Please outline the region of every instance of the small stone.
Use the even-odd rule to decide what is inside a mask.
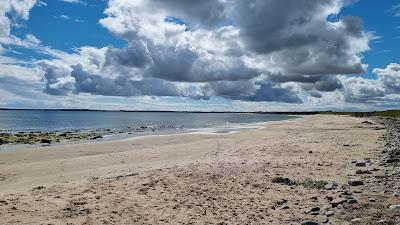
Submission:
[[[319,215],[320,208],[318,207],[314,207],[310,209],[305,213],[313,215],[315,214],[311,214],[317,212]]]
[[[351,163],[357,163],[357,160],[352,160]]]
[[[335,182],[331,181],[330,181],[323,187],[327,190],[331,190],[334,189],[337,185]]]
[[[347,199],[345,198],[338,198],[333,200],[329,203],[333,206],[332,207],[336,208],[334,207],[336,207],[340,204],[347,202]]]
[[[355,218],[351,220],[351,222],[356,223],[357,223],[361,222],[361,218]]]
[[[376,222],[379,224],[382,223],[387,223],[387,220],[383,219]]]
[[[352,186],[357,186],[364,185],[364,183],[360,180],[352,180],[348,181],[348,184]]]
[[[363,160],[358,160],[355,165],[358,167],[362,167],[366,166],[366,162]]]
[[[285,205],[282,206],[278,209],[284,210],[285,209],[289,209],[289,206]]]
[[[326,211],[324,214],[329,217],[329,216],[333,216],[334,215],[334,211]]]
[[[357,203],[357,200],[355,199],[348,199],[347,202],[349,204],[353,204]]]
[[[309,151],[310,154],[314,152],[313,151]]]
[[[301,222],[301,225],[319,225],[319,223],[314,221],[306,220],[308,221],[305,221]]]
[[[395,210],[400,209],[400,204],[396,205],[390,205],[389,208],[391,210]]]
[[[357,169],[356,174],[371,174],[372,172],[368,170],[358,170]]]
[[[376,199],[374,198],[369,198],[369,201],[372,202],[376,202]]]

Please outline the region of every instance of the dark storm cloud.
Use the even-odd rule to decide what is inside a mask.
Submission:
[[[114,64],[121,65],[131,67],[144,67],[149,61],[150,60],[149,55],[147,48],[143,42],[141,41],[132,41],[124,48],[121,49],[117,48],[109,48],[107,52],[106,53],[106,65],[116,65]]]
[[[272,82],[279,83],[294,82],[299,83],[300,86],[305,90],[311,90],[316,89],[314,90],[325,92],[331,92],[342,88],[343,86],[341,82],[337,77],[333,75],[329,76],[325,75],[287,75],[275,74],[271,74],[269,75],[268,76],[268,80]]]
[[[50,94],[57,95],[65,95],[69,93],[88,93],[96,95],[113,96],[140,96],[144,95],[161,96],[180,96],[181,94],[175,85],[169,82],[157,79],[136,80],[132,80],[128,77],[118,76],[113,79],[111,78],[93,74],[83,71],[82,65],[79,64],[72,67],[72,71],[64,76],[60,75],[64,73],[57,73],[60,69],[54,66],[49,66],[44,76],[47,84],[45,91]]]
[[[212,90],[214,91],[215,95],[224,97],[224,98],[236,100],[254,101],[259,102],[263,101],[270,102],[300,103],[303,102],[291,88],[283,88],[273,84],[265,82],[255,82],[247,81],[249,82],[234,81],[230,82],[215,82],[211,83]],[[240,90],[240,92],[237,91]]]
[[[249,48],[256,53],[261,54],[268,54],[275,53],[276,60],[287,73],[305,75],[355,74],[361,73],[365,72],[365,66],[358,60],[354,60],[359,57],[354,54],[352,47],[352,41],[357,38],[362,39],[366,37],[363,28],[362,21],[356,17],[343,17],[335,24],[327,20],[329,13],[328,8],[337,6],[342,1],[334,0],[319,1],[307,0],[288,0],[284,1],[264,0],[254,0],[250,1],[237,1],[234,8],[236,13],[237,23],[240,28],[240,33]]]
[[[255,95],[249,97],[245,100],[261,102],[262,101],[273,101],[277,102],[294,103],[302,103],[302,101],[295,92],[288,88],[276,87],[269,83],[258,83],[259,86],[260,84],[260,88],[256,90]]]

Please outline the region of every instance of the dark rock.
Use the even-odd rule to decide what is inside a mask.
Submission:
[[[358,170],[357,169],[356,174],[372,174],[372,172],[368,170]]]
[[[317,214],[319,214],[320,208],[318,207],[313,207],[310,209],[305,213],[310,214],[317,212]]]
[[[102,138],[102,136],[101,135],[97,135],[90,138],[90,139],[94,140]]]
[[[357,200],[355,199],[348,199],[347,202],[349,204],[353,204],[357,203]]]
[[[348,181],[348,184],[352,186],[357,186],[364,185],[364,183],[360,180],[352,180]]]
[[[296,185],[296,182],[293,181],[288,178],[276,177],[274,178],[273,178],[272,182],[274,183],[286,185],[290,186],[295,185]]]
[[[372,125],[374,123],[367,121],[363,121],[362,124]]]
[[[47,139],[41,139],[40,142],[46,144],[50,144],[51,142],[51,140]]]

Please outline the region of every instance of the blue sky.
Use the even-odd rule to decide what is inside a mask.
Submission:
[[[83,46],[90,46],[101,47],[109,45],[121,46],[123,45],[123,41],[115,37],[97,22],[99,19],[104,17],[103,13],[107,5],[107,1],[92,0],[94,1],[81,1],[86,3],[84,4],[73,4],[61,1],[45,1],[48,6],[34,7],[30,13],[30,19],[26,21],[22,27],[18,28],[14,28],[14,33],[19,36],[23,36],[30,33],[34,35],[41,40],[44,45],[50,46],[53,48],[69,52],[76,48]]]
[[[370,42],[371,51],[364,53],[364,62],[370,65],[369,74],[371,76],[371,68],[383,68],[390,63],[399,61],[400,41],[400,27],[400,17],[393,16],[396,12],[392,10],[394,6],[400,4],[400,1],[396,0],[375,1],[373,0],[361,0],[356,3],[344,8],[341,14],[344,15],[348,15],[357,16],[363,19],[365,28],[368,31],[374,32],[376,36],[380,38]]]
[[[2,19],[9,22],[10,33],[0,34],[4,38],[0,42],[0,77],[4,83],[0,85],[0,107],[35,108],[96,108],[121,109],[231,110],[249,111],[270,110],[363,110],[396,108],[400,93],[398,72],[400,31],[400,0],[367,0],[353,1],[331,0],[324,2],[309,3],[305,1],[272,1],[266,2],[254,0],[244,1],[168,1],[84,0],[24,1],[13,8],[13,0],[7,0]],[[280,17],[274,17],[279,9]],[[216,12],[209,9],[222,10]]]

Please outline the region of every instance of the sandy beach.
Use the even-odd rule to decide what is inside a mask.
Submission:
[[[382,156],[384,128],[374,120],[344,116],[314,115],[291,121],[269,122],[264,128],[222,135],[202,134],[184,134],[139,138],[127,140],[34,148],[0,152],[0,224],[237,224],[400,224],[400,208],[392,208],[400,203],[399,191],[400,183],[394,167],[378,165]]]

